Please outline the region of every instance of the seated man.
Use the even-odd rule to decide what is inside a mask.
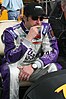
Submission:
[[[33,82],[43,75],[47,73],[53,72],[61,69],[62,67],[57,63],[56,62],[58,55],[59,52],[56,39],[54,35],[51,27],[49,23],[45,23],[43,22],[43,18],[44,14],[43,9],[41,5],[36,3],[31,3],[26,5],[25,5],[24,9],[24,13],[23,20],[21,23],[16,25],[12,27],[10,27],[4,30],[3,35],[3,43],[5,44],[5,48],[4,51],[5,55],[3,61],[3,63],[1,67],[1,72],[3,80],[3,95],[2,99],[19,99],[19,81],[33,81]]]
[[[60,17],[61,18],[55,19],[57,18],[50,18],[49,21],[51,25],[54,32],[54,34],[58,40],[59,49],[59,53],[58,62],[64,67],[62,68],[66,68],[66,0],[61,0],[61,9],[62,13]],[[61,39],[62,39],[62,40],[61,41]]]

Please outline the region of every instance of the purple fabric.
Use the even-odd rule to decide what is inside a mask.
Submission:
[[[2,84],[3,86],[3,92],[2,99],[9,99],[10,86],[10,75],[8,65],[7,63],[0,66],[1,73],[3,80]]]
[[[5,36],[4,40],[5,46],[5,51],[4,49],[6,59],[10,64],[10,62],[13,63],[19,60],[24,54],[27,50],[27,49],[21,42],[21,45],[17,48],[14,50],[13,51],[14,47],[15,49],[14,40],[11,34],[7,32],[4,32],[4,38]],[[18,56],[18,57],[17,58],[17,56]]]
[[[56,63],[58,71],[59,70],[63,69],[62,68],[62,66],[58,63]]]
[[[53,49],[52,50],[50,53],[44,55],[40,58],[46,66],[48,64],[51,63],[56,62],[56,61],[58,57],[59,49],[58,51],[57,41],[55,37],[54,37],[52,41],[52,44],[51,45]]]
[[[51,33],[50,32],[52,29],[50,23],[46,23],[42,22],[43,28],[44,26],[42,33],[44,35],[47,33]],[[48,35],[50,36],[51,34]]]

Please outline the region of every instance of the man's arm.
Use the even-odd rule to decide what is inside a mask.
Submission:
[[[36,64],[38,65],[38,68],[44,67],[48,64],[53,63],[55,63],[58,57],[59,51],[56,37],[55,37],[51,27],[49,23],[49,26],[48,31],[44,36],[44,37],[42,45],[43,55],[36,60],[35,63]]]
[[[4,40],[5,48],[4,50],[6,61],[10,62],[8,63],[13,63],[18,61],[25,53],[28,49],[22,42],[19,47],[16,47],[16,46],[14,42],[15,37],[14,39],[10,33],[6,31],[5,33],[4,31],[4,38],[3,36]]]
[[[51,44],[52,50],[50,52],[49,50],[45,53],[47,54],[45,54],[41,57],[40,58],[46,66],[47,64],[51,63],[56,62],[59,52],[59,51],[56,38],[54,36],[52,39],[52,46]]]
[[[33,30],[33,28],[31,28],[30,32],[28,33],[28,36],[26,36],[26,38],[21,43],[18,47],[15,44],[14,40],[16,39],[17,36],[16,35],[11,27],[5,30],[3,34],[3,39],[4,39],[5,49],[4,49],[5,57],[6,57],[6,59],[9,63],[13,63],[16,62],[22,58],[24,62],[25,57],[26,57],[27,53],[30,53],[31,52],[31,55],[33,55],[36,56],[36,53],[31,50],[33,48],[30,47],[30,43],[31,41],[38,34],[35,32],[35,35],[34,35],[34,32],[32,32],[33,34],[31,34],[31,32]],[[34,30],[36,30],[34,29]],[[30,35],[29,34],[30,34]],[[31,35],[31,36],[30,36]],[[32,54],[33,53],[33,54]]]

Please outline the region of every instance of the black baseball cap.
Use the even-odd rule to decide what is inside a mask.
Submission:
[[[24,6],[24,14],[26,17],[31,16],[44,16],[45,15],[44,11],[42,7],[39,3],[32,2],[27,4]]]

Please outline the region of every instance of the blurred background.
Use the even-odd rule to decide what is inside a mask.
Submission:
[[[37,2],[42,4],[40,5],[42,5],[45,12],[47,16],[49,16],[55,5],[58,1],[61,1],[59,0],[23,0],[24,5],[31,2]],[[4,10],[2,13],[2,15],[0,15],[0,20],[8,20],[8,15],[7,10]],[[0,0],[0,10],[1,8],[1,7],[3,0]],[[4,17],[4,15],[5,15],[5,16]]]

